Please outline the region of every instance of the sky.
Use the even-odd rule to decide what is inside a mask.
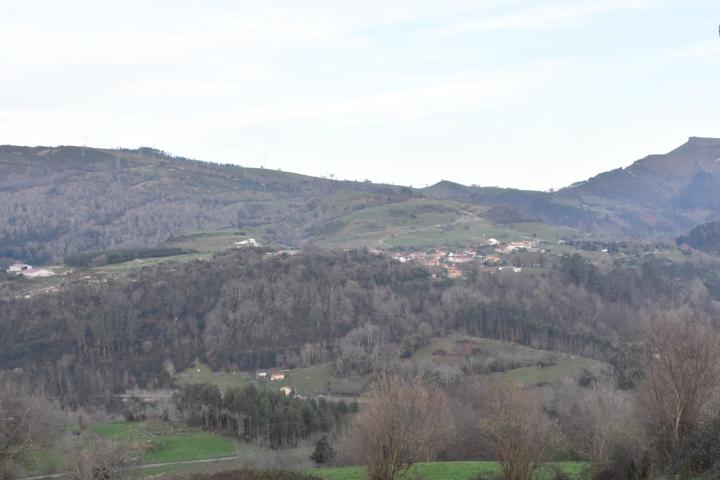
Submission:
[[[327,0],[164,0],[84,1],[0,0],[0,145],[83,145],[106,148],[151,146],[184,157],[338,178],[375,181],[423,187],[444,179],[466,184],[538,189],[558,188],[628,164],[649,154],[667,152],[694,136],[720,137],[720,0]]]

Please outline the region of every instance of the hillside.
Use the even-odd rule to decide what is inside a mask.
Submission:
[[[108,150],[73,147],[39,148],[0,146],[0,240],[0,257],[38,263],[61,259],[76,253],[133,247],[156,246],[179,234],[222,228],[234,228],[281,245],[295,245],[333,218],[364,207],[402,201],[416,195],[411,189],[366,183],[333,181],[283,172],[214,164],[173,157],[152,149],[128,150]]]
[[[716,194],[720,189],[720,139],[691,137],[688,142],[666,154],[651,155],[634,163],[628,167],[606,172],[553,193],[482,187],[470,187],[444,181],[423,190],[425,194],[438,198],[482,204],[498,204],[510,206],[528,215],[538,217],[549,224],[570,226],[591,232],[596,235],[641,237],[649,235],[674,235],[699,223],[720,217],[720,197]]]
[[[720,196],[716,195],[720,188],[720,139],[692,137],[686,143],[666,154],[649,156],[637,161],[628,167],[607,172],[562,190],[559,195],[564,198],[579,199],[590,208],[599,212],[604,211],[611,221],[637,233],[668,232],[676,233],[699,223],[716,218],[720,213]]]
[[[685,244],[697,249],[712,253],[720,253],[720,220],[699,225],[689,231],[687,235],[680,236],[677,240],[677,244]]]
[[[568,238],[583,232],[605,239],[675,235],[720,216],[720,139],[693,138],[668,154],[648,156],[626,168],[607,172],[554,193],[459,185],[445,180],[424,189],[325,179],[278,171],[217,164],[173,157],[154,149],[115,150],[74,147],[0,147],[0,260],[2,264],[17,260],[40,264],[60,261],[74,254],[144,247],[169,246],[202,251],[220,251],[239,238],[254,237],[268,245],[298,247],[313,245],[328,248],[419,248],[450,245],[471,246],[484,237],[501,235],[507,238],[542,235],[548,238]]]
[[[153,149],[111,150],[74,147],[38,148],[0,146],[0,226],[0,265],[19,260],[35,264],[58,262],[79,254],[122,251],[132,257],[132,249],[162,246],[201,252],[217,252],[226,249],[239,239],[253,237],[265,245],[284,247],[300,247],[313,244],[325,248],[359,248],[426,247],[450,245],[475,246],[485,237],[520,238],[542,232],[553,238],[570,233],[564,230],[550,233],[537,217],[505,205],[506,200],[503,196],[466,199],[461,196],[440,198],[407,187],[316,178],[285,172],[216,164],[174,157]]]

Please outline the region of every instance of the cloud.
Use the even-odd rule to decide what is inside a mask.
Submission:
[[[575,1],[527,7],[508,13],[484,15],[480,18],[461,22],[446,28],[439,28],[435,33],[444,35],[457,34],[475,31],[511,31],[533,29],[543,30],[548,29],[566,28],[576,25],[581,21],[598,15],[631,9],[646,8],[656,3],[652,0],[598,0],[590,2]]]

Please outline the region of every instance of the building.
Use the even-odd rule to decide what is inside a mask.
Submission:
[[[256,378],[259,379],[267,379],[268,373],[264,371],[258,371],[260,372],[256,372]]]
[[[447,268],[447,277],[453,279],[462,277],[462,272],[459,268],[455,267],[451,267]]]
[[[272,372],[270,375],[270,380],[273,381],[284,380],[285,378],[285,373],[283,372]]]
[[[22,275],[28,278],[49,277],[54,275],[54,272],[46,269],[32,267],[31,265],[19,263],[17,263],[10,266],[7,270],[8,273],[13,273],[17,275]]]
[[[286,397],[291,395],[293,391],[292,390],[289,386],[282,386],[284,387],[280,388],[280,392],[282,392]]]
[[[238,247],[261,247],[262,245],[253,238],[249,238],[241,241],[237,241],[233,244]]]
[[[30,265],[25,264],[21,263],[16,263],[12,265],[6,270],[8,271],[6,272],[19,274],[20,273],[27,270],[32,269],[32,266]]]

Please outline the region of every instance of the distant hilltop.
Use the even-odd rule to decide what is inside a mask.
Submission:
[[[614,238],[657,236],[674,237],[701,223],[720,218],[720,138],[689,137],[688,142],[665,154],[650,155],[626,167],[610,171],[552,193],[508,188],[467,186],[445,180],[424,189],[361,182],[332,180],[285,172],[210,163],[171,156],[157,149],[117,150],[69,146],[53,147],[25,147],[5,145],[0,147],[0,264],[8,265],[19,258],[36,264],[59,260],[74,254],[128,248],[159,246],[174,236],[214,229],[230,228],[262,230],[257,243],[293,248],[312,242],[327,246],[339,245],[362,246],[370,233],[382,239],[409,218],[418,229],[433,228],[444,215],[449,219],[468,214],[473,208],[488,221],[503,225],[538,222]],[[420,205],[422,199],[433,200]]]

